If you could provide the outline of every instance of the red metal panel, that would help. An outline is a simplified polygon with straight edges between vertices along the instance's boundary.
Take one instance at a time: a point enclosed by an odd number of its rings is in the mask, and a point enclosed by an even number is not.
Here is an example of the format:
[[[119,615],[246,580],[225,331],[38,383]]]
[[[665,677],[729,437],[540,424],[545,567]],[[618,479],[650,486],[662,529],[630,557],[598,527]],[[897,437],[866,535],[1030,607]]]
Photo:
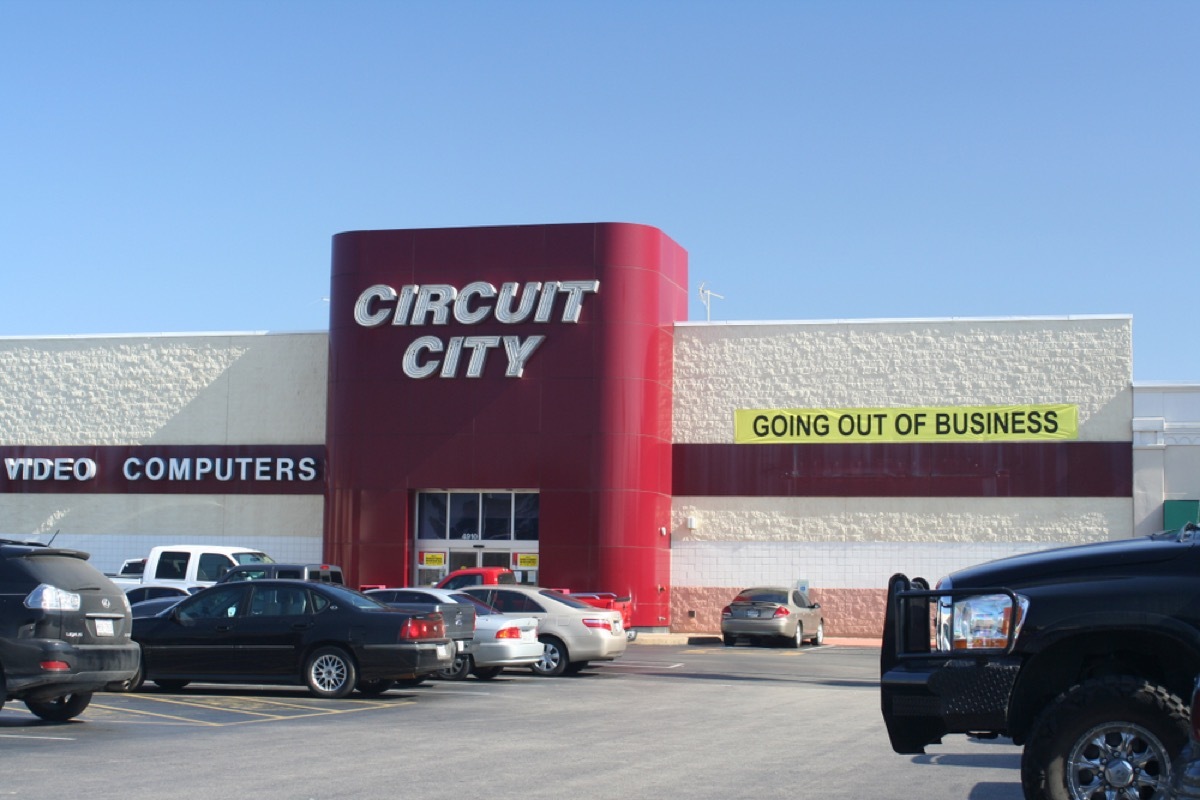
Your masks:
[[[686,318],[687,260],[684,250],[655,228],[616,223],[343,233],[333,239],[328,420],[329,474],[326,533],[330,554],[358,582],[393,583],[406,581],[412,567],[408,550],[366,547],[362,543],[393,542],[400,529],[387,518],[404,515],[406,536],[413,492],[424,489],[540,490],[540,579],[543,584],[599,590],[618,586],[646,599],[647,616],[636,624],[663,625],[659,587],[669,582],[669,542],[657,530],[670,524],[672,323]],[[354,321],[354,305],[366,287],[445,284],[461,289],[475,281],[503,282],[599,281],[599,291],[585,295],[578,322],[563,321],[561,300],[548,322],[504,323],[493,317],[474,324],[361,326]],[[406,349],[418,336],[438,336],[442,347],[454,336],[544,336],[519,378],[505,377],[503,352],[490,351],[481,377],[406,377],[401,367]],[[386,516],[371,509],[388,507]]]

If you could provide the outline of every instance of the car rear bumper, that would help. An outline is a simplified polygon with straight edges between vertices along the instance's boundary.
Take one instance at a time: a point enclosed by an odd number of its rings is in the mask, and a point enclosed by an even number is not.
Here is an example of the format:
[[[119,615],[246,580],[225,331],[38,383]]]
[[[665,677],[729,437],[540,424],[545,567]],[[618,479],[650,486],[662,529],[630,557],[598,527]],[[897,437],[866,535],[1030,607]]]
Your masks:
[[[457,651],[455,643],[452,639],[435,639],[426,641],[380,645],[369,645],[362,647],[358,654],[360,680],[400,680],[428,674],[452,667]]]
[[[473,656],[475,665],[481,667],[508,666],[527,666],[540,660],[544,651],[544,645],[539,641],[535,640],[531,642],[499,642],[477,643]]]
[[[792,627],[790,632],[787,618],[767,618],[765,619],[728,619],[722,620],[721,629],[723,634],[728,635],[751,636],[780,636],[793,635],[796,628]]]
[[[137,672],[140,660],[140,646],[134,642],[115,643],[110,645],[75,645],[59,640],[9,640],[3,650],[4,677],[8,695],[18,699],[34,699],[58,697],[68,693],[102,691],[109,685],[131,680]],[[66,669],[46,668],[50,665],[66,665]]]
[[[625,652],[628,642],[623,630],[618,636],[606,632],[598,634],[580,642],[576,642],[574,647],[568,644],[571,661],[599,661],[614,660]]]

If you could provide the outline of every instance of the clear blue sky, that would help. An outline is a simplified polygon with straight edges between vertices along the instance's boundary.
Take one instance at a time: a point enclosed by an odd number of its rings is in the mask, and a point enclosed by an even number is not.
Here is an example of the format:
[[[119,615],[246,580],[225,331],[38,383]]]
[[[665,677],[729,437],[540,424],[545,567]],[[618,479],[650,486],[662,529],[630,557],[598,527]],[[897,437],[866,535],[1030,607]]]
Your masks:
[[[603,221],[639,222],[659,227],[690,252],[691,319],[705,319],[696,289],[702,281],[726,298],[711,301],[714,321],[1129,314],[1133,316],[1135,380],[1200,382],[1196,303],[1200,281],[1200,2],[681,2],[405,2],[0,0],[0,336],[321,329],[327,325],[330,238],[342,230]]]

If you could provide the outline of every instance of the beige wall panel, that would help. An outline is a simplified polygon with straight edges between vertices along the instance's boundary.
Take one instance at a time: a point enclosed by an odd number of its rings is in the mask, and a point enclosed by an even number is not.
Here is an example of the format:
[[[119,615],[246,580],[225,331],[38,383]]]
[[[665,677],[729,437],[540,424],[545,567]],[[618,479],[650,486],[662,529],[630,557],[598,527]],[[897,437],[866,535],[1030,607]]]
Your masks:
[[[0,445],[204,444],[318,444],[324,441],[327,337],[326,333],[278,335],[236,334],[29,339],[0,339],[0,372],[6,387],[0,409]]]
[[[1132,400],[1132,321],[1126,317],[1071,317],[1048,319],[861,321],[809,323],[687,323],[675,327],[674,440],[679,443],[721,443],[733,440],[733,410],[740,408],[893,407],[1065,403],[1079,405],[1081,441],[1129,441]]]
[[[870,542],[1025,543],[1036,546],[1048,543],[1083,543],[1130,537],[1131,500],[1123,498],[784,498],[777,497],[727,498],[675,497],[673,502],[672,521],[673,541],[757,541]],[[695,530],[686,529],[689,517],[695,522]]]

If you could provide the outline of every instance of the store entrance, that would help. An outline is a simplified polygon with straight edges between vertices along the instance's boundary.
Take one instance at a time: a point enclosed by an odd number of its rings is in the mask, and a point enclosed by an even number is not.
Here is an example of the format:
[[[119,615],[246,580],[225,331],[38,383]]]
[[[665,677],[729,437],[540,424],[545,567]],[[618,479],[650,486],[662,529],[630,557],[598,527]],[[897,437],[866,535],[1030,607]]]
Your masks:
[[[476,546],[469,550],[451,549],[449,555],[448,571],[479,567],[510,567],[511,553],[507,550],[500,551],[487,549],[482,546]]]

